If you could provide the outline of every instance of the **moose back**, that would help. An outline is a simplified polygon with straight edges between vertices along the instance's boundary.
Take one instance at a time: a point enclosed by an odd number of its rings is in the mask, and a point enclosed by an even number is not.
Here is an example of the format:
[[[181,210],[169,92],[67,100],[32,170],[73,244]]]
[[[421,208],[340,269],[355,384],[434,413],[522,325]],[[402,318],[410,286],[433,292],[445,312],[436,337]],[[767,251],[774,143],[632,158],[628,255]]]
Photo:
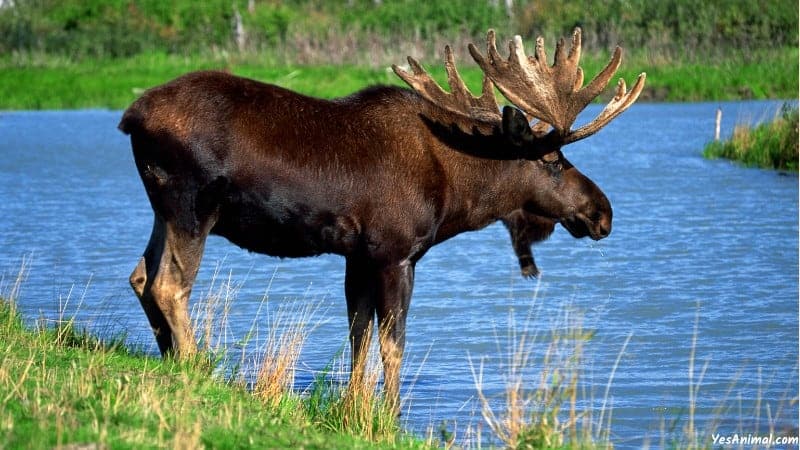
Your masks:
[[[450,92],[443,91],[416,61],[409,57],[410,73],[395,66],[394,71],[413,88],[371,87],[344,98],[329,101],[308,97],[282,88],[220,72],[195,72],[147,91],[126,110],[118,127],[130,137],[135,161],[154,213],[153,230],[142,258],[129,279],[149,320],[162,354],[191,355],[197,350],[188,312],[189,298],[208,234],[220,235],[250,251],[288,258],[333,253],[346,257],[345,289],[352,347],[353,383],[359,379],[373,323],[377,319],[387,401],[399,408],[399,375],[416,262],[434,245],[460,233],[481,228],[518,210],[561,224],[575,237],[605,238],[611,231],[612,212],[609,200],[597,186],[572,166],[562,153],[562,146],[595,133],[634,102],[644,86],[643,73],[629,93],[621,79],[614,97],[597,118],[575,130],[571,128],[579,112],[601,93],[621,62],[621,50],[617,48],[608,66],[585,87],[580,67],[581,33],[576,29],[568,53],[563,38],[557,46],[553,64],[548,64],[541,37],[532,56],[526,56],[519,36],[509,43],[509,58],[499,56],[494,32],[489,30],[486,56],[470,44],[469,51],[485,74],[481,96],[475,97],[467,90],[456,69],[451,48],[444,48]],[[500,109],[494,95],[495,86],[513,105]]]

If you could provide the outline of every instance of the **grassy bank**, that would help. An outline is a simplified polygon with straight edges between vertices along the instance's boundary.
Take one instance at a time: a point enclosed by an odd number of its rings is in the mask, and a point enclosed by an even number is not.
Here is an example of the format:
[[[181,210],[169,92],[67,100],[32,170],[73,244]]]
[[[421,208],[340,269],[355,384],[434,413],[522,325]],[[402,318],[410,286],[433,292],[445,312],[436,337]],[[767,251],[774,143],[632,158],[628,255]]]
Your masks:
[[[709,143],[704,150],[704,156],[708,158],[727,158],[749,166],[793,171],[798,172],[798,109],[789,107],[786,104],[778,116],[771,122],[752,127],[748,125],[737,125],[730,139],[723,141],[717,141]]]
[[[104,343],[75,329],[68,320],[54,329],[27,329],[14,310],[14,304],[3,300],[0,304],[0,410],[2,414],[0,448],[310,448],[328,449],[333,448],[429,448],[424,443],[397,436],[379,438],[377,443],[351,435],[310,416],[310,403],[296,395],[282,395],[279,401],[269,396],[255,396],[239,384],[220,380],[211,375],[210,366],[200,360],[190,363],[178,363],[137,355],[118,345]],[[316,396],[335,406],[331,396],[321,394]],[[330,408],[324,409],[330,420]]]
[[[303,65],[266,64],[253,55],[219,53],[214,55],[188,57],[155,53],[119,59],[87,59],[76,61],[44,55],[8,56],[0,60],[0,109],[11,110],[98,108],[121,109],[127,107],[144,89],[160,84],[188,71],[204,69],[224,69],[240,75],[280,85],[308,95],[329,98],[346,95],[373,84],[403,84],[387,66],[378,68],[347,65]],[[796,63],[799,51],[795,48],[762,51],[756,60],[741,56],[704,63],[668,63],[637,52],[628,55],[618,75],[631,82],[640,71],[647,71],[648,77],[643,99],[661,101],[683,101],[788,98],[796,96],[797,71],[785,69]],[[467,55],[462,54],[459,59],[461,70],[468,84],[477,92],[482,74]],[[607,61],[607,54],[601,53],[596,56],[586,54],[582,64],[586,72],[594,75]],[[440,81],[444,81],[442,60],[438,57],[421,61]]]

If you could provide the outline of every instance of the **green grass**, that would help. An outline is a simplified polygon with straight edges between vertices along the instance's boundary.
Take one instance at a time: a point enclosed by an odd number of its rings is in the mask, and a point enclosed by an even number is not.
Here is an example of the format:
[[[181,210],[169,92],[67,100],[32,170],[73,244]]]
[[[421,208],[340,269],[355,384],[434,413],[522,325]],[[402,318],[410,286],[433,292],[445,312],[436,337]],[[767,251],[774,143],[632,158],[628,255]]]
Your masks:
[[[236,74],[283,86],[311,96],[330,98],[344,96],[373,84],[403,85],[388,66],[380,68],[326,65],[298,66],[280,64],[272,65],[259,61],[255,55],[230,55],[222,53],[215,56],[197,56],[185,57],[161,54],[142,55],[121,59],[87,59],[76,62],[50,56],[8,57],[0,60],[0,110],[70,109],[87,108],[124,109],[145,89],[165,82],[189,71],[205,69],[227,69]],[[675,101],[792,98],[795,94],[798,78],[797,71],[788,69],[798,60],[798,49],[790,48],[763,53],[757,62],[743,60],[741,56],[720,60],[706,65],[660,61],[634,54],[626,59],[618,75],[631,83],[640,72],[647,71],[648,77],[643,99]],[[458,62],[466,82],[477,92],[482,74],[467,56],[462,56]],[[587,75],[597,73],[606,61],[607,55],[585,55],[583,65]],[[422,63],[442,82],[444,73],[441,59],[423,59]]]
[[[69,321],[54,329],[29,329],[23,325],[12,303],[4,300],[0,302],[0,373],[0,448],[54,448],[69,445],[92,445],[96,448],[321,448],[428,448],[423,442],[400,438],[381,444],[350,436],[345,432],[332,432],[314,423],[298,412],[304,410],[303,401],[298,395],[286,395],[279,404],[267,405],[239,384],[221,381],[210,374],[209,365],[201,360],[181,363],[151,358],[133,353],[118,345],[106,344],[75,329]]]
[[[158,55],[142,55],[129,59],[109,60],[92,60],[73,63],[45,58],[42,62],[29,62],[23,65],[0,62],[0,109],[61,109],[94,108],[124,109],[145,89],[165,82],[189,71],[209,69],[230,70],[237,74],[280,85],[312,96],[331,97],[346,95],[371,84],[395,82],[395,76],[383,70],[355,67],[315,66],[302,67],[282,66],[265,67],[246,62],[227,61],[223,59]]]
[[[786,48],[757,52],[753,54],[739,53],[716,58],[711,57],[705,62],[680,62],[669,60],[652,59],[642,55],[635,55],[626,63],[624,67],[641,68],[648,73],[646,92],[642,94],[644,99],[675,101],[711,101],[761,99],[789,99],[797,96],[798,74],[796,68],[799,54],[798,48]]]
[[[753,128],[747,125],[738,125],[729,140],[712,142],[707,145],[704,151],[704,156],[708,158],[727,158],[749,166],[792,171],[798,172],[798,108],[789,108],[786,104],[781,112],[772,122],[761,124]]]

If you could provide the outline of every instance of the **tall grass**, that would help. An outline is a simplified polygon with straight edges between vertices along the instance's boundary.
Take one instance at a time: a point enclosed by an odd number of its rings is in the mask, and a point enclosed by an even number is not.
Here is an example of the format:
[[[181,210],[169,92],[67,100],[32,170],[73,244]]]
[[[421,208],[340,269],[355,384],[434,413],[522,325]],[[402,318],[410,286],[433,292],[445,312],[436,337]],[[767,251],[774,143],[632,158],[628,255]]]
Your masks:
[[[306,405],[306,412],[312,421],[331,431],[362,436],[368,439],[391,444],[396,444],[401,435],[394,409],[378,391],[382,370],[382,366],[375,347],[375,342],[364,340],[362,351],[368,350],[368,357],[358,362],[361,366],[353,369],[358,376],[345,386],[333,375],[349,373],[343,352],[317,376],[313,384],[308,391],[308,401]]]
[[[593,333],[584,329],[579,314],[565,309],[560,322],[555,324],[548,335],[530,334],[532,316],[528,316],[521,326],[517,324],[512,310],[506,342],[498,343],[499,347],[507,349],[507,360],[503,362],[504,390],[494,397],[486,393],[483,374],[485,361],[476,364],[469,360],[484,421],[492,432],[507,448],[522,449],[593,448],[611,448],[610,433],[611,414],[606,409],[605,398],[600,412],[592,406],[581,408],[589,399],[581,384],[585,343],[592,339]]]
[[[798,172],[798,141],[800,137],[798,133],[798,109],[785,104],[772,122],[761,124],[755,127],[741,124],[736,126],[730,139],[726,141],[715,141],[708,144],[703,152],[707,158],[727,158],[749,166],[793,171]]]
[[[347,374],[350,370],[343,358],[335,358],[330,365],[317,376],[312,384],[303,392],[296,391],[295,378],[298,363],[309,336],[322,322],[318,317],[318,306],[310,302],[301,301],[269,306],[269,295],[265,294],[254,317],[249,330],[236,344],[242,351],[238,359],[229,353],[231,349],[228,325],[230,307],[240,290],[240,285],[234,283],[231,273],[223,278],[217,265],[206,293],[194,315],[193,326],[201,344],[201,361],[211,360],[223,368],[217,372],[226,373],[229,379],[243,386],[249,386],[254,396],[272,411],[279,411],[281,416],[312,425],[328,432],[364,439],[368,441],[395,444],[402,441],[412,443],[399,429],[396,418],[378,390],[382,369],[378,361],[376,348],[369,352],[371,356],[355,371],[362,375],[344,389],[332,375]],[[266,314],[266,336],[260,337],[262,312]],[[256,368],[254,380],[250,381],[246,371],[251,364]],[[248,355],[247,349],[253,346],[258,347]]]
[[[263,357],[259,366],[254,387],[254,394],[263,401],[273,407],[277,407],[294,389],[295,370],[302,350],[310,333],[313,329],[314,309],[308,305],[298,308],[279,309],[269,324],[269,334],[263,347]]]

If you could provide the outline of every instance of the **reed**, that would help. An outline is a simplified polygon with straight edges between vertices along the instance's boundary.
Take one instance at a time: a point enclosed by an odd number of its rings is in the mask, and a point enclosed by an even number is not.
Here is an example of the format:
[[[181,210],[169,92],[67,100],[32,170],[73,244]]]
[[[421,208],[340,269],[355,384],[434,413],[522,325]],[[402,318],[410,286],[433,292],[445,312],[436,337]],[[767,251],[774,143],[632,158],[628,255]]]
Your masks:
[[[353,370],[355,374],[349,383],[344,386],[341,381],[343,375],[348,374],[346,353],[341,351],[339,357],[330,364],[318,376],[309,390],[306,412],[310,420],[324,428],[335,432],[364,437],[371,441],[382,442],[394,445],[409,439],[401,433],[393,405],[388,404],[378,389],[381,380],[382,368],[375,342],[365,339],[362,344],[368,352],[367,357],[361,360]]]
[[[521,327],[517,325],[514,312],[510,311],[509,330],[504,343],[498,343],[498,348],[506,348],[506,361],[502,362],[504,385],[503,391],[495,396],[486,393],[483,372],[485,361],[481,360],[477,365],[470,359],[474,382],[484,421],[495,436],[508,448],[518,449],[591,448],[611,448],[610,433],[602,422],[605,416],[610,424],[611,414],[606,415],[605,402],[598,421],[594,409],[578,407],[587,400],[580,386],[585,343],[592,339],[593,332],[584,329],[580,314],[565,309],[559,323],[555,323],[549,335],[531,334],[533,313],[528,315]]]

